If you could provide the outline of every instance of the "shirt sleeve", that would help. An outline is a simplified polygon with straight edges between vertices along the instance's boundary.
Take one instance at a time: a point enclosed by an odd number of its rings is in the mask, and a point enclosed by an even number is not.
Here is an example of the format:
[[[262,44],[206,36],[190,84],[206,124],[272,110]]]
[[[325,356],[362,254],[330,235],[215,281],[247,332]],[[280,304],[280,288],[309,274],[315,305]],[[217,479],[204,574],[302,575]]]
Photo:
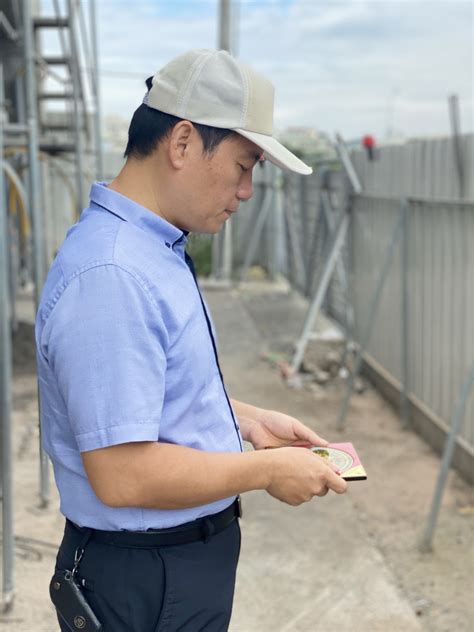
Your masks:
[[[130,272],[115,265],[101,265],[85,271],[70,281],[51,313],[44,331],[45,352],[67,410],[68,420],[81,452],[128,442],[158,440],[165,388],[167,333],[158,305],[143,282]]]

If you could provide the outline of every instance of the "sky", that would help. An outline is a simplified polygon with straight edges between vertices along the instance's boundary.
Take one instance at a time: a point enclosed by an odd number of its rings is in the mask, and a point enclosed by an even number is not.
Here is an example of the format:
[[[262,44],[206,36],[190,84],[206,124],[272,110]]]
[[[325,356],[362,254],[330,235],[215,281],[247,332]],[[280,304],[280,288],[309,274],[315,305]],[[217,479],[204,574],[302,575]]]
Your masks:
[[[449,134],[448,94],[457,94],[460,100],[462,132],[474,131],[473,58],[474,2],[458,0],[329,0],[241,0],[234,12],[234,51],[240,59],[268,77],[275,85],[275,126],[279,131],[292,126],[309,126],[332,136],[337,131],[349,140],[371,132],[378,139],[393,136],[436,136]],[[145,93],[144,80],[175,56],[191,48],[216,48],[218,39],[218,0],[97,0],[102,116],[117,115],[128,121]]]

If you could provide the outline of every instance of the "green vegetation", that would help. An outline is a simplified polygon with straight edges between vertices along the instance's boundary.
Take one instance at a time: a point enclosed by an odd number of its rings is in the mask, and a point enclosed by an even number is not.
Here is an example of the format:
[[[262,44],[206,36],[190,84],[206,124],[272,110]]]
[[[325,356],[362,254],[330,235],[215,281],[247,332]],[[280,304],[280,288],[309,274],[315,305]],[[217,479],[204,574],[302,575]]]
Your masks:
[[[212,236],[201,234],[190,234],[187,249],[194,262],[196,270],[198,276],[206,277],[211,274],[212,266]]]

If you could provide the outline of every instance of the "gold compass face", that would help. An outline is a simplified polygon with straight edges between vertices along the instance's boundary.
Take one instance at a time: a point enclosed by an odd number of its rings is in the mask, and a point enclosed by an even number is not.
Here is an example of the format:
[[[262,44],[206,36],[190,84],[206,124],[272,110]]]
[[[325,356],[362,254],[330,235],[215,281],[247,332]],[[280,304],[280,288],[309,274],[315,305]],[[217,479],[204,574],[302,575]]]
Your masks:
[[[351,455],[344,451],[334,448],[326,447],[328,448],[322,448],[316,447],[311,449],[314,453],[323,458],[327,459],[334,465],[342,472],[350,469],[353,464],[353,459]]]

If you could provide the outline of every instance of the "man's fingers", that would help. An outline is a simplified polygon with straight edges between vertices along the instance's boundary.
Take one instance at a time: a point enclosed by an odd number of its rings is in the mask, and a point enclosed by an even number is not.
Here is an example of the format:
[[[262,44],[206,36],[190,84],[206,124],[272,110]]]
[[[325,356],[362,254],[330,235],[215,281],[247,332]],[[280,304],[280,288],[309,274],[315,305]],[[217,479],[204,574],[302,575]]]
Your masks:
[[[324,497],[329,491],[329,489],[326,485],[321,491],[316,494],[319,497]]]
[[[329,468],[327,479],[327,486],[335,492],[340,494],[344,493],[347,489],[347,482],[339,475],[335,473]]]
[[[319,447],[326,447],[329,445],[329,441],[326,440],[315,433],[313,431],[312,436],[313,437],[311,440],[312,445]]]
[[[299,439],[304,441],[313,446],[326,447],[329,443],[312,430],[300,422],[295,423],[294,431],[298,438]]]

